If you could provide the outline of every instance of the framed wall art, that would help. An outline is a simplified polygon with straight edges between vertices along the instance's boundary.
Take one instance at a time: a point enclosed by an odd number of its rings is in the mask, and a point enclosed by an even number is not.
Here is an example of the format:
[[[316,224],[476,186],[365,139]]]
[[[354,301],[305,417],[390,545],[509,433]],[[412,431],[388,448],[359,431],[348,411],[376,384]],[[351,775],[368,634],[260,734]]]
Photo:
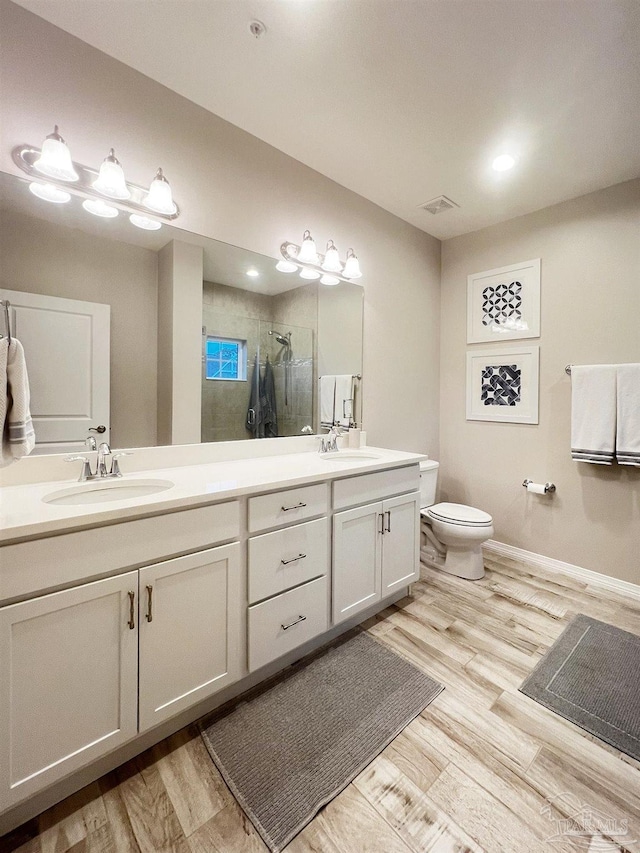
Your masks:
[[[539,346],[527,347],[504,347],[496,349],[476,350],[467,352],[467,390],[466,419],[517,423],[538,424],[539,374]]]
[[[467,343],[475,343],[540,337],[540,258],[467,276]]]

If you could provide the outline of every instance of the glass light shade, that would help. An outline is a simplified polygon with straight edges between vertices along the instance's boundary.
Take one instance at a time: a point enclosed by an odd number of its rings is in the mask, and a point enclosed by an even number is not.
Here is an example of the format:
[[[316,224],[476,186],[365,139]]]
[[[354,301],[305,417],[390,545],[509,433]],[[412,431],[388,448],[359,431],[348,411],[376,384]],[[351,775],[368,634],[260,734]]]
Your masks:
[[[297,258],[301,263],[307,263],[316,264],[318,260],[316,245],[308,230],[304,232],[302,245],[301,246]]]
[[[307,280],[315,280],[319,279],[321,274],[313,269],[303,268],[300,272],[300,277]]]
[[[78,181],[79,177],[74,167],[69,150],[63,138],[59,134],[56,125],[53,133],[46,137],[43,144],[40,156],[33,164],[35,169],[48,177],[58,180],[73,182]]]
[[[71,198],[70,194],[48,183],[33,182],[28,185],[31,193],[41,199],[52,203],[61,204],[69,202]]]
[[[362,274],[360,268],[358,259],[352,249],[349,249],[347,253],[347,257],[343,273],[344,277],[351,279],[361,278]]]
[[[117,217],[119,212],[117,208],[107,204],[103,201],[99,199],[87,199],[82,203],[83,208],[88,212],[96,216],[104,218],[113,218]]]
[[[283,259],[279,261],[276,265],[276,270],[286,273],[292,273],[298,271],[298,266],[291,262]]]
[[[158,230],[162,227],[161,223],[155,220],[145,216],[137,214],[131,214],[129,218],[131,223],[135,226],[142,229],[151,231]]]
[[[154,179],[151,184],[149,191],[144,203],[147,208],[161,214],[172,215],[176,213],[177,207],[172,198],[172,191],[169,183],[164,176],[161,168],[159,168]]]
[[[123,170],[121,165],[115,156],[113,147],[109,154],[101,164],[97,180],[93,182],[93,188],[99,192],[111,198],[125,200],[130,198],[131,194],[126,184]]]
[[[333,286],[338,285],[341,280],[336,277],[331,275],[325,274],[320,278],[320,283],[324,285]]]
[[[328,241],[326,252],[322,266],[323,269],[329,272],[335,272],[340,273],[342,270],[342,265],[340,261],[338,250],[332,240]]]

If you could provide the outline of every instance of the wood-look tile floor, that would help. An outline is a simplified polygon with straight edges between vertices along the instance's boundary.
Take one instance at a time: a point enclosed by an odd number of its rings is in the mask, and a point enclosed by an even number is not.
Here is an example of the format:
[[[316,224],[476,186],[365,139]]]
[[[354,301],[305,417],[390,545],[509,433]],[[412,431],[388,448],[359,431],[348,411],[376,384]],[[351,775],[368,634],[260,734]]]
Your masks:
[[[425,568],[411,595],[363,625],[373,636],[446,685],[446,690],[289,844],[286,853],[460,853],[470,851],[517,853],[640,850],[640,765],[519,693],[517,687],[578,611],[640,634],[640,603],[506,558],[486,559],[487,576],[476,582],[463,581]],[[236,803],[209,758],[195,727],[188,727],[0,840],[0,849],[30,853],[122,853],[129,851],[178,851],[188,853],[261,853],[267,849]]]

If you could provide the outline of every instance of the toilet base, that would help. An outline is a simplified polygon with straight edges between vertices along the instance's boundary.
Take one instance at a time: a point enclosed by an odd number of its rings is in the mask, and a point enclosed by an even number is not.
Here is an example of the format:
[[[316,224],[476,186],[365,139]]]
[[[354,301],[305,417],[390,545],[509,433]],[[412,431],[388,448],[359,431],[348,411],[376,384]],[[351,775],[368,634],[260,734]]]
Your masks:
[[[459,549],[449,546],[446,550],[446,555],[443,557],[430,547],[422,547],[420,557],[422,562],[431,567],[464,579],[475,580],[481,579],[485,574],[482,549],[480,545],[469,548]]]

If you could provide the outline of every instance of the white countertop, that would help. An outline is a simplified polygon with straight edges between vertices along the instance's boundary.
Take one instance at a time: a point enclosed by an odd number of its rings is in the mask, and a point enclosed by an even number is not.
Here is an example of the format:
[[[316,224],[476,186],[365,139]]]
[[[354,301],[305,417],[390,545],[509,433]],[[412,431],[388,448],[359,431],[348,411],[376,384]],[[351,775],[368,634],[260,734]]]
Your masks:
[[[319,482],[327,482],[337,478],[418,463],[427,457],[421,454],[367,447],[362,449],[377,454],[377,458],[339,458],[340,452],[329,462],[316,452],[291,453],[175,467],[155,468],[126,474],[126,459],[122,460],[124,476],[120,482],[147,481],[151,479],[168,480],[176,484],[165,491],[150,495],[79,506],[57,505],[46,503],[43,498],[62,489],[82,485],[75,479],[0,487],[0,543],[40,536],[176,510],[232,498]]]

